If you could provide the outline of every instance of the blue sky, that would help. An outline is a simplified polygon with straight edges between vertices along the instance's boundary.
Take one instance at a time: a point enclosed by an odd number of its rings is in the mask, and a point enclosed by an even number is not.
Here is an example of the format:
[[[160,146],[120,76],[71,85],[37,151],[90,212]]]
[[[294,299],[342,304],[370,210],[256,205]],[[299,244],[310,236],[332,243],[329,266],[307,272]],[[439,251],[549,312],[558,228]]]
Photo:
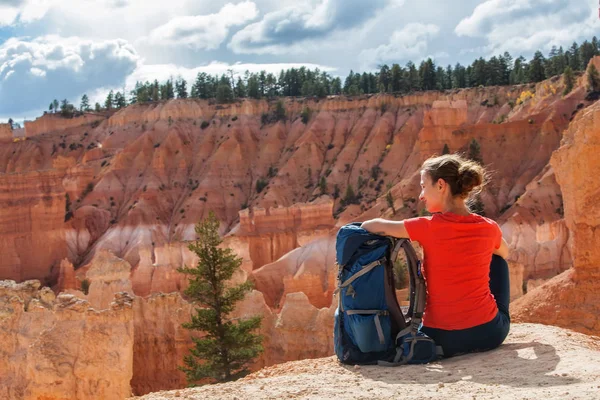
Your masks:
[[[416,62],[431,56],[440,65],[471,62],[480,56],[487,57],[509,51],[515,57],[522,55],[529,59],[537,48],[547,54],[552,45],[567,47],[574,41],[580,42],[600,33],[597,0],[469,0],[450,2],[446,0],[181,0],[160,1],[140,0],[0,0],[0,121],[12,118],[18,121],[38,117],[53,99],[67,99],[78,105],[82,94],[88,94],[93,102],[102,100],[110,89],[129,91],[138,80],[184,77],[190,82],[198,72],[222,73],[232,68],[236,74],[264,69],[275,72],[293,66],[317,67],[343,77],[352,69],[356,71],[375,70],[378,64]]]

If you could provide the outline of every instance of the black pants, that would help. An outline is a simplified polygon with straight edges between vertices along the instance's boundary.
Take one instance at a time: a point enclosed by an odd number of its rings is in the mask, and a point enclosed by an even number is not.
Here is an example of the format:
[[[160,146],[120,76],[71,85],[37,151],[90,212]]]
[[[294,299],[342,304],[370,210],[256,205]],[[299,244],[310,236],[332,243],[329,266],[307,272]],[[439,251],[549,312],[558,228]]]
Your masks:
[[[510,326],[509,306],[510,298],[510,290],[508,266],[507,263],[501,256],[493,255],[490,267],[490,289],[495,298],[498,308],[498,312],[494,319],[487,323],[466,329],[458,330],[446,330],[422,326],[421,331],[433,339],[437,345],[442,346],[445,357],[472,352],[489,350],[498,347],[505,339],[508,334]]]

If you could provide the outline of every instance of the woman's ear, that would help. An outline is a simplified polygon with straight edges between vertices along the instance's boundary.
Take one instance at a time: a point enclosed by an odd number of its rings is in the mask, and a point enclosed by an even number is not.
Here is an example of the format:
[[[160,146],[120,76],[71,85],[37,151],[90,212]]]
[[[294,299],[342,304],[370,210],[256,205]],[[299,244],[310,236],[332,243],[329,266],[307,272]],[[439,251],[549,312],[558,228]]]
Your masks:
[[[438,190],[442,190],[445,186],[447,183],[441,178],[439,178],[435,185]]]

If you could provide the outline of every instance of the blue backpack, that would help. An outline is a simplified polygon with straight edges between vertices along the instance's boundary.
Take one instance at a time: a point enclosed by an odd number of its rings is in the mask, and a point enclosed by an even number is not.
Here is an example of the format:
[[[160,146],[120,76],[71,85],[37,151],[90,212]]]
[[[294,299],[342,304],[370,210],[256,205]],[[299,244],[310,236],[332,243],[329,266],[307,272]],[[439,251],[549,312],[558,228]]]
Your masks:
[[[336,256],[338,268],[338,286],[334,294],[338,296],[338,306],[335,312],[334,331],[334,346],[336,355],[341,362],[347,364],[377,364],[385,366],[395,366],[405,364],[421,364],[436,360],[441,354],[441,348],[435,345],[434,341],[419,330],[421,324],[425,303],[425,283],[420,271],[420,263],[413,247],[408,239],[398,239],[372,234],[360,227],[361,223],[351,223],[340,228],[336,240]],[[396,298],[393,265],[400,250],[404,250],[408,266],[410,282],[410,305],[405,317]]]

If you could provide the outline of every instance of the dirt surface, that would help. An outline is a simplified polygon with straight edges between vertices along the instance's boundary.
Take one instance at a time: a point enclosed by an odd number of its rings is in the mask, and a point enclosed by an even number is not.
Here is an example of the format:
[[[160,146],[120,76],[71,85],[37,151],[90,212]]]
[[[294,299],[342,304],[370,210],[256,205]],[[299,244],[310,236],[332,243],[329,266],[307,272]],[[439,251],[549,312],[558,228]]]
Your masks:
[[[463,399],[600,399],[600,338],[581,334],[555,327],[536,324],[514,324],[505,343],[499,348],[489,352],[460,356],[425,365],[404,366],[395,368],[371,366],[346,366],[339,363],[335,357],[290,362],[263,369],[235,382],[178,390],[157,392],[131,399],[142,400],[185,399],[331,399],[432,399],[436,398]]]

